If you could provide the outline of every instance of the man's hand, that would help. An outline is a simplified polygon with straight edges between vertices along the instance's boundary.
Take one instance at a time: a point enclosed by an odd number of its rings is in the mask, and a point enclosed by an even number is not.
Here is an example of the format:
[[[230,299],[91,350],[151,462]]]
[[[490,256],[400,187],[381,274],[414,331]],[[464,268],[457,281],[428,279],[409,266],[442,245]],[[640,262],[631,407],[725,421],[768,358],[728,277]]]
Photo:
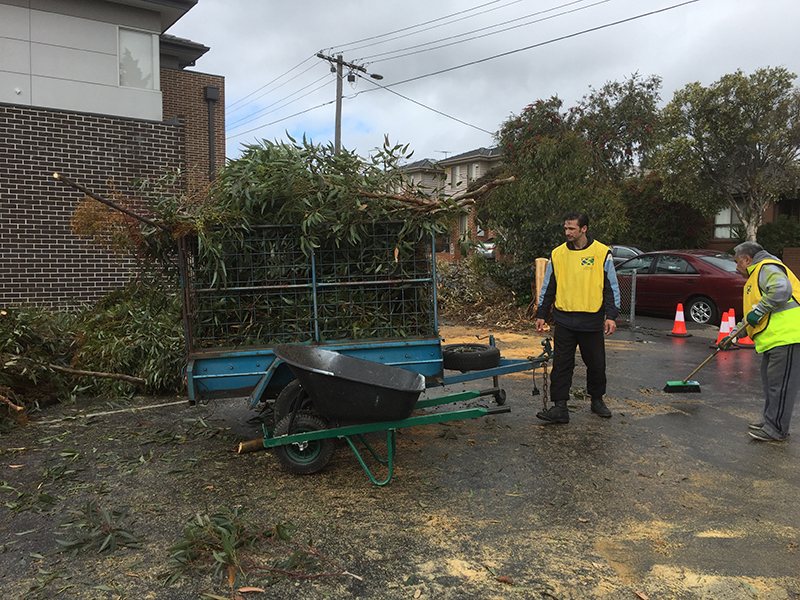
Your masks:
[[[540,318],[537,318],[535,322],[535,326],[537,333],[541,334],[545,332],[544,331],[545,320]]]
[[[751,326],[751,327],[755,327],[759,321],[763,318],[764,314],[756,309],[754,309],[747,314],[746,318],[747,324]]]
[[[735,340],[735,336],[729,335],[720,340],[717,345],[720,349],[724,350],[728,350]]]
[[[605,335],[610,335],[614,333],[616,329],[616,323],[614,320],[610,319],[606,319],[605,321],[605,325],[604,329]]]

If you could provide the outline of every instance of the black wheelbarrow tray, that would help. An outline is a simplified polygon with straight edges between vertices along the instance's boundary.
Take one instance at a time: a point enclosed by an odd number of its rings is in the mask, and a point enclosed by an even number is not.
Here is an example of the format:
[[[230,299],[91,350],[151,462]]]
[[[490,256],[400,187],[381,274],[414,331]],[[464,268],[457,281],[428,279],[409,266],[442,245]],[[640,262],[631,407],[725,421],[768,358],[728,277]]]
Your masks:
[[[284,468],[293,473],[306,474],[318,472],[329,462],[334,450],[334,438],[345,439],[371,481],[379,486],[389,483],[393,474],[396,430],[400,428],[472,418],[511,411],[505,406],[473,408],[413,415],[413,411],[496,394],[497,387],[481,391],[467,391],[435,398],[418,400],[425,387],[425,378],[421,375],[409,370],[357,358],[312,346],[288,344],[277,346],[274,351],[276,357],[287,364],[310,399],[312,408],[304,407],[287,415],[277,423],[274,432],[264,431],[263,448],[275,448],[276,456]],[[388,467],[388,477],[383,481],[377,481],[352,441],[351,436],[358,437],[374,458]],[[367,433],[387,431],[387,457],[381,459],[363,436]]]

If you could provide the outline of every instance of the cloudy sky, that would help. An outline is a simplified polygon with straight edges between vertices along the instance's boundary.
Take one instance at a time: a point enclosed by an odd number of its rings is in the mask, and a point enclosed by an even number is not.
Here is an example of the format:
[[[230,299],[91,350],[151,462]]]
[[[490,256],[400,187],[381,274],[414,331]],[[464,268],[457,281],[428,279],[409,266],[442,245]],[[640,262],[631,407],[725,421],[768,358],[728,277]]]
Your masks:
[[[365,68],[353,83],[343,81],[342,145],[365,156],[382,144],[386,134],[392,143],[408,144],[416,159],[439,158],[494,144],[492,135],[503,121],[536,100],[558,95],[569,108],[590,89],[638,73],[643,76],[658,75],[663,79],[662,104],[670,100],[675,91],[696,80],[705,86],[738,69],[751,74],[756,68],[782,66],[800,75],[800,1],[792,0],[401,0],[200,0],[196,6],[167,32],[211,47],[192,70],[225,76],[227,157],[238,157],[243,144],[303,135],[320,144],[334,141],[336,78],[327,62],[315,56],[319,52]],[[380,82],[369,77],[374,73],[384,76]]]

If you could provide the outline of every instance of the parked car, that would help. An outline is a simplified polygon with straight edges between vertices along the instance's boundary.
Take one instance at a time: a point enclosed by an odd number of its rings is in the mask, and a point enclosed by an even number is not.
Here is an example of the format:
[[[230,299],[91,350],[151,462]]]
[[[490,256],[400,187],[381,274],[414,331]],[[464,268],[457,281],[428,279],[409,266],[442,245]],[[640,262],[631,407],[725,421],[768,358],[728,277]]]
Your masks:
[[[633,246],[621,245],[608,245],[612,253],[612,257],[615,267],[628,259],[643,253],[643,251]]]
[[[687,250],[683,251],[664,251],[643,253],[620,264],[616,269],[621,288],[630,289],[632,272],[636,269],[636,300],[635,309],[637,313],[659,316],[674,316],[679,303],[683,304],[685,320],[700,323],[719,324],[722,311],[734,308],[737,320],[742,318],[742,295],[745,278],[736,272],[736,262],[729,254],[708,250]],[[623,310],[626,301],[623,297]]]
[[[494,237],[484,241],[478,241],[476,248],[476,252],[485,258],[489,260],[494,260],[496,257],[496,253],[495,251],[496,245]]]

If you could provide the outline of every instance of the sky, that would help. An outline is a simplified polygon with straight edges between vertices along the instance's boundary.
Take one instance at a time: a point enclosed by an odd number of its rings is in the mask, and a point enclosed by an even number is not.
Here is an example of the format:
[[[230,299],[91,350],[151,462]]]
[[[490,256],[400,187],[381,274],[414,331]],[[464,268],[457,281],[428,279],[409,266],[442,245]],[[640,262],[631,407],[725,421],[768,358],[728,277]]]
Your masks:
[[[576,105],[584,95],[610,81],[624,81],[634,74],[662,77],[661,105],[671,100],[675,92],[696,81],[706,86],[739,69],[747,75],[762,67],[784,67],[800,75],[800,2],[795,0],[439,0],[198,0],[198,4],[166,32],[211,47],[191,70],[225,77],[226,157],[237,158],[245,145],[304,137],[322,145],[334,142],[336,81],[330,62],[315,56],[319,53],[359,66],[354,82],[343,81],[341,145],[365,157],[385,143],[408,145],[413,161],[425,158],[438,160],[482,147],[491,147],[503,122],[537,100],[558,96],[567,108]]]

